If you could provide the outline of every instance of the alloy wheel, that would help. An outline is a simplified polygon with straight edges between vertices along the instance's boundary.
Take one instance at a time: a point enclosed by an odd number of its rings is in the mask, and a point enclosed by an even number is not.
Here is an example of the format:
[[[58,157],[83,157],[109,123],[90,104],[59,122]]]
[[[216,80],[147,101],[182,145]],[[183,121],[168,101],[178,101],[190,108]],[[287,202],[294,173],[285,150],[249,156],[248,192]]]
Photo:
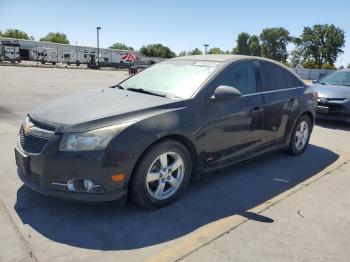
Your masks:
[[[301,121],[298,126],[295,136],[295,145],[298,150],[302,150],[305,146],[307,144],[309,133],[309,127],[306,121]]]
[[[184,160],[182,158],[178,153],[174,152],[165,152],[158,156],[151,165],[146,176],[146,185],[148,193],[155,199],[160,200],[168,199],[175,194],[181,185],[184,176],[185,170]]]

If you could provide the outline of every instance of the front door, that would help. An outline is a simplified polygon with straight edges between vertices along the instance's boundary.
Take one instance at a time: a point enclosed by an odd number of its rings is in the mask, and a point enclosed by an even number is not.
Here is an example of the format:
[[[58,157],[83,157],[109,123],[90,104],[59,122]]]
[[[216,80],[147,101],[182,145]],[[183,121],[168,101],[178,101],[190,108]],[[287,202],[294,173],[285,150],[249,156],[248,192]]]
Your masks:
[[[258,148],[261,144],[261,128],[263,123],[264,109],[264,101],[261,94],[257,94],[258,90],[256,74],[256,67],[252,61],[236,62],[229,66],[211,83],[208,94],[208,102],[203,110],[205,110],[209,120],[206,126],[202,128],[198,137],[198,143],[202,149],[204,166],[213,167],[225,165],[245,157]],[[237,88],[242,94],[241,98],[237,100],[215,101],[210,101],[210,96],[212,96],[216,86],[225,85]]]

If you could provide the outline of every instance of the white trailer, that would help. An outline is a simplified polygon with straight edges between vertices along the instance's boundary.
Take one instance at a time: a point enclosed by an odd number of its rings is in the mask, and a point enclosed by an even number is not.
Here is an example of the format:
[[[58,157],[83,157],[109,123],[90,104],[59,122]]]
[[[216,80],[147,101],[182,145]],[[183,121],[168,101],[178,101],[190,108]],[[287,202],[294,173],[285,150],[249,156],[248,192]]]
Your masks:
[[[19,63],[20,61],[20,45],[16,43],[4,42],[2,42],[0,48],[0,61],[10,61],[14,63],[17,62]]]
[[[60,62],[59,59],[57,49],[53,48],[41,47],[36,47],[31,50],[32,52],[32,56],[34,59],[35,60],[41,62],[42,64],[49,63],[53,64],[54,65],[59,62]]]
[[[70,51],[66,51],[68,52],[63,52],[61,56],[62,63],[67,63],[68,65],[72,64],[76,64],[78,66],[81,64],[86,64],[90,63],[91,59],[92,56],[96,56],[95,55],[93,51],[92,53],[87,51],[82,52]]]

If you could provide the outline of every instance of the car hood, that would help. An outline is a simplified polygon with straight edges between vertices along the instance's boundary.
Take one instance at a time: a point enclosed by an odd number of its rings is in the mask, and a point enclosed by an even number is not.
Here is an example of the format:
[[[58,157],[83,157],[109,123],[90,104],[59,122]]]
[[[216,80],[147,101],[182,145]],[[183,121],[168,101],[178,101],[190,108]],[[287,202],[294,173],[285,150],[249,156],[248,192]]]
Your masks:
[[[316,84],[314,85],[313,86],[314,90],[318,92],[318,96],[320,97],[331,98],[349,98],[350,96],[350,86],[346,86],[330,85],[326,85]]]
[[[30,116],[33,120],[53,126],[59,132],[82,132],[100,127],[131,121],[144,118],[148,116],[175,109],[181,106],[183,101],[151,95],[122,90],[115,88],[105,88],[101,89],[96,89],[65,96],[45,103],[34,109]]]

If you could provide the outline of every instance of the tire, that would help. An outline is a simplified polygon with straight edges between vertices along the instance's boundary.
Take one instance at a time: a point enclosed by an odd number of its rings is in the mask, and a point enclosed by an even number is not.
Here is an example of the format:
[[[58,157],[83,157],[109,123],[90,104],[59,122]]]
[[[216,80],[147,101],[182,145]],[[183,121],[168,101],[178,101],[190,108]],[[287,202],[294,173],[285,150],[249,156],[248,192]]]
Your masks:
[[[299,155],[303,153],[306,149],[309,143],[310,138],[312,130],[312,126],[310,118],[306,115],[302,115],[298,120],[294,127],[292,132],[290,144],[288,149],[287,150],[288,153],[292,155]],[[303,128],[307,128],[307,135],[304,130],[303,132],[301,129],[305,129]]]
[[[174,140],[166,140],[153,146],[141,157],[134,172],[131,182],[130,188],[131,198],[135,203],[145,208],[159,208],[170,204],[174,202],[188,186],[190,180],[192,167],[190,154],[184,145]],[[178,166],[176,169],[170,170],[173,165]]]

